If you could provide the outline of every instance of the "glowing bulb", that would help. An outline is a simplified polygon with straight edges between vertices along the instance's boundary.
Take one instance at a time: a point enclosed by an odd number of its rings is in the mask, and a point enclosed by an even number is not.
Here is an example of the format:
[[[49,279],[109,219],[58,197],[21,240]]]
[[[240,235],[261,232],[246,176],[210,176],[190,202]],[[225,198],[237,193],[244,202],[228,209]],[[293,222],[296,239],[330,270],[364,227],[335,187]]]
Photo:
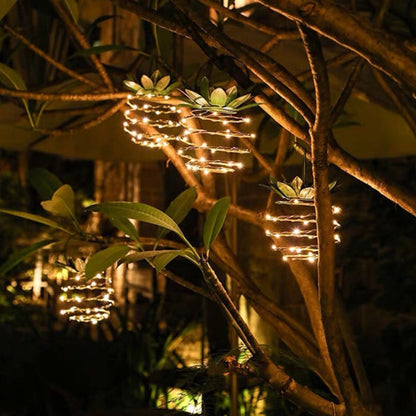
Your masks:
[[[146,117],[144,117],[142,121],[144,123],[148,123],[149,119]]]
[[[296,228],[293,230],[293,234],[298,235],[300,234],[300,230]]]
[[[271,247],[274,251],[277,251],[277,246],[273,244]]]
[[[288,259],[288,257],[287,256],[283,256],[282,260],[283,258],[283,261],[287,261]]]

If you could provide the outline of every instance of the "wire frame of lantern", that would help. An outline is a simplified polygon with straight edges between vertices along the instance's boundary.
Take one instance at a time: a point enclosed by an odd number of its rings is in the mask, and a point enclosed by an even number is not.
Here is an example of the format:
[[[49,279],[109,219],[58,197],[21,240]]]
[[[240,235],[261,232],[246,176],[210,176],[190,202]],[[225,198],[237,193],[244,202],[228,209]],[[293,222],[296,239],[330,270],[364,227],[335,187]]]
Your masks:
[[[231,145],[234,139],[254,139],[256,134],[240,131],[234,126],[243,123],[250,123],[250,118],[231,114],[221,113],[214,111],[193,109],[190,116],[182,117],[181,124],[184,128],[180,140],[183,146],[179,149],[178,153],[186,160],[185,164],[191,170],[206,173],[230,173],[243,168],[243,163],[240,161],[232,160],[229,156],[236,156],[249,154],[250,152],[247,148]],[[192,135],[199,135],[203,140],[201,144],[196,144],[192,139]],[[193,127],[193,121],[201,122],[204,128],[197,128]],[[204,150],[204,156],[198,157],[195,152],[199,150]]]
[[[272,246],[273,250],[282,252],[284,261],[295,260],[302,260],[314,263],[318,258],[318,251],[316,221],[315,211],[313,202],[309,201],[303,201],[295,198],[291,200],[276,202],[279,204],[291,205],[295,209],[302,208],[302,213],[287,215],[274,216],[266,214],[265,220],[279,226],[279,231],[266,230],[266,235],[273,238],[275,242]],[[341,208],[334,205],[331,210],[335,216],[341,212]],[[335,232],[334,237],[335,243],[340,243],[341,239],[339,234]],[[337,230],[342,225],[334,218],[334,230]],[[281,244],[276,243],[281,241]]]
[[[115,302],[113,298],[114,290],[111,286],[111,279],[106,277],[104,273],[100,273],[96,275],[90,280],[86,281],[84,273],[78,273],[70,277],[61,288],[61,294],[59,298],[60,304],[60,315],[66,317],[70,320],[85,323],[97,324],[98,322],[109,318],[111,308]]]
[[[170,85],[170,76],[161,77],[159,71],[155,71],[150,78],[144,74],[141,78],[141,85],[132,81],[124,81],[124,85],[136,94],[129,94],[127,98],[127,103],[128,108],[124,111],[124,117],[123,128],[132,138],[132,142],[141,146],[152,148],[159,148],[167,144],[168,141],[176,139],[175,128],[177,133],[180,127],[179,118],[181,110],[174,105],[164,102],[171,98],[169,93],[176,88],[178,84],[176,83]],[[144,132],[139,128],[148,126],[153,127],[154,133]]]
[[[175,106],[161,103],[154,103],[146,102],[141,98],[137,98],[129,94],[127,104],[130,107],[124,111],[124,117],[123,128],[132,138],[132,142],[139,145],[151,148],[159,148],[167,144],[168,140],[175,140],[177,135],[173,134],[172,130],[181,126],[178,120],[178,116],[182,111]],[[139,130],[141,126],[152,126],[157,131],[154,133],[147,133]],[[171,97],[167,96],[161,99],[168,99]],[[147,94],[151,98],[151,94]]]

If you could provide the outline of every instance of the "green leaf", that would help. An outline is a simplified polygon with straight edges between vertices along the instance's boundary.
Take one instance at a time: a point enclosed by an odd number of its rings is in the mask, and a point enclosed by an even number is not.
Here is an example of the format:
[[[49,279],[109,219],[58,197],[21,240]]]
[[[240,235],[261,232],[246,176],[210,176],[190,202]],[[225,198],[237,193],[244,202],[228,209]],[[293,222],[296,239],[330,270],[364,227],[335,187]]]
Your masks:
[[[292,180],[291,185],[291,187],[295,190],[296,194],[300,194],[299,193],[302,187],[303,183],[302,179],[297,176]]]
[[[141,79],[141,83],[144,88],[147,89],[152,89],[154,88],[154,84],[152,80],[146,75],[142,75]]]
[[[27,89],[26,85],[19,73],[18,74],[15,70],[4,64],[0,63],[0,82],[7,87],[13,89],[17,90],[26,91]],[[27,113],[28,117],[32,127],[34,126],[33,120],[31,114],[29,107],[28,100],[26,99],[22,99],[23,104]]]
[[[46,201],[41,202],[42,207],[47,211],[54,215],[61,217],[68,218],[76,220],[75,215],[75,211],[74,200],[75,198],[74,193],[70,185],[66,184],[62,186],[53,194],[51,199]]]
[[[228,105],[228,107],[235,108],[239,107],[240,106],[251,98],[251,94],[248,94],[241,96],[231,101]]]
[[[62,183],[57,176],[52,173],[46,169],[42,168],[34,168],[29,171],[29,182],[34,189],[36,190],[40,197],[44,200],[50,199],[55,191],[62,186]]]
[[[289,185],[283,182],[281,182],[277,181],[276,184],[277,188],[282,192],[285,197],[291,198],[295,198],[297,195],[297,194],[293,188]]]
[[[137,230],[133,223],[128,219],[127,218],[117,217],[109,217],[109,219],[113,225],[135,241],[140,245],[140,238]]]
[[[3,17],[7,15],[7,14],[11,9],[17,1],[18,0],[1,0],[0,3],[0,20],[4,18]]]
[[[165,213],[170,216],[177,224],[181,223],[187,215],[191,209],[197,197],[196,187],[193,187],[186,190],[177,196],[169,205]],[[156,233],[156,237],[159,241],[162,237],[167,234],[167,230],[164,228],[159,228]]]
[[[237,107],[239,108],[234,108],[234,110],[241,111],[252,108],[257,107],[261,104],[257,103],[254,102],[249,104],[242,106]]]
[[[142,89],[142,87],[138,84],[135,82],[128,80],[123,80],[123,84],[128,88],[134,91],[135,92]]]
[[[70,14],[75,22],[76,23],[78,23],[79,17],[79,12],[77,0],[64,0],[64,2]]]
[[[103,271],[123,257],[130,251],[130,247],[123,245],[119,245],[117,246],[113,246],[106,249],[100,251],[91,256],[86,264],[85,269],[85,278],[87,281],[94,277],[98,273]]]
[[[156,84],[158,80],[159,80],[161,76],[161,73],[158,69],[154,71],[151,76],[151,80],[153,81],[153,84]]]
[[[235,99],[238,95],[238,91],[236,86],[233,86],[226,90],[227,98],[225,105],[227,105]]]
[[[24,212],[4,209],[0,209],[0,212],[18,217],[30,220],[41,224],[49,226],[49,227],[58,229],[67,233],[72,234],[72,231],[70,231],[66,229],[56,222],[44,217],[37,215]]]
[[[169,253],[163,254],[158,255],[153,261],[153,264],[157,272],[159,272],[163,269],[172,261],[180,255],[180,250],[176,250],[176,252]]]
[[[212,105],[221,107],[224,106],[227,100],[227,95],[225,91],[221,88],[217,88],[212,91],[210,98],[210,102]]]
[[[116,44],[112,45],[106,45],[94,46],[90,48],[80,50],[71,55],[71,58],[79,56],[85,56],[96,55],[107,52],[112,51],[134,50],[136,51],[137,49],[129,46],[127,45],[119,44]]]
[[[337,183],[337,181],[334,181],[330,183],[329,186],[329,190],[332,191],[336,185]]]
[[[41,248],[56,242],[59,240],[50,239],[46,239],[48,240],[43,240],[35,243],[15,253],[11,254],[7,261],[0,266],[0,276],[3,275],[13,268],[26,258]]]
[[[168,75],[166,75],[158,81],[155,87],[155,89],[159,90],[163,90],[169,85],[170,81],[170,76]]]
[[[184,250],[177,250],[170,253],[164,253],[160,254],[153,259],[153,264],[157,272],[159,272],[165,268],[169,263],[179,256],[185,258],[189,260],[198,266],[198,259],[195,258],[195,254],[189,249]]]
[[[156,208],[143,203],[123,202],[107,202],[105,203],[93,205],[87,208],[87,210],[92,211],[102,212],[111,217],[120,217],[134,219],[163,227],[174,232],[189,246],[192,247],[178,226],[171,217]]]
[[[205,248],[208,252],[212,243],[218,235],[224,223],[230,202],[230,197],[225,197],[218,200],[214,205],[208,214],[204,225],[203,234],[203,239]]]
[[[201,80],[200,87],[201,94],[208,102],[209,98],[209,82],[208,78],[204,76]]]
[[[299,195],[302,199],[309,200],[313,200],[314,196],[314,189],[311,187],[305,187],[307,188],[303,188],[300,192]]]
[[[191,90],[187,89],[185,89],[185,95],[186,95],[194,102],[201,106],[208,106],[209,104],[207,100],[204,97],[197,93]]]
[[[159,255],[164,254],[168,254],[180,251],[181,250],[175,249],[173,250],[153,250],[137,252],[128,255],[124,257],[120,260],[120,263],[128,263],[135,262],[143,260],[151,259]]]
[[[178,88],[181,84],[180,80],[172,84],[162,92],[166,95],[170,94],[170,93]]]

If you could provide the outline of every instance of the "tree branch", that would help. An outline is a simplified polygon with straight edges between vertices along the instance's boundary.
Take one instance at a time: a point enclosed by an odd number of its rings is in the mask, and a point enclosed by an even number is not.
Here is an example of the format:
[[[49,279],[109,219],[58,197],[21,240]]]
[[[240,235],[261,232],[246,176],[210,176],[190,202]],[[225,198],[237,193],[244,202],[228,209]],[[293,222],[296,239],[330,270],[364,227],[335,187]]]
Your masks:
[[[416,89],[416,62],[403,45],[402,41],[378,28],[358,15],[335,3],[324,0],[311,0],[307,2],[303,0],[293,0],[289,2],[285,0],[259,0],[259,2],[268,8],[291,19],[306,25],[328,38],[358,54],[372,65],[388,75],[397,82],[411,87],[414,93]]]

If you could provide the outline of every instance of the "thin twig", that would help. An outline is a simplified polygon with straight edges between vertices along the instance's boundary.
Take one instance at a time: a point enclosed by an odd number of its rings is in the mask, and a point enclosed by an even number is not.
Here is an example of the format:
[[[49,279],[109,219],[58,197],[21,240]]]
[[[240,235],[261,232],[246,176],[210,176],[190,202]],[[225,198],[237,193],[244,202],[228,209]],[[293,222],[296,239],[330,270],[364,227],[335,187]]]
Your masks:
[[[218,3],[212,0],[198,0],[198,2],[203,4],[219,12],[225,16],[233,20],[241,23],[245,25],[253,28],[261,32],[274,36],[274,38],[281,40],[290,40],[299,39],[299,33],[295,30],[278,29],[255,20],[252,18],[247,17],[235,11],[225,7]]]
[[[60,17],[73,36],[77,41],[82,48],[86,49],[90,49],[91,47],[87,40],[78,27],[73,21],[72,19],[65,10],[59,1],[60,0],[51,0],[51,2]],[[92,54],[90,58],[96,68],[98,73],[102,79],[109,90],[110,91],[114,91],[114,88],[112,82],[107,73],[103,65],[96,55]]]
[[[4,29],[18,39],[36,54],[55,67],[72,78],[76,79],[83,83],[92,87],[95,89],[100,88],[102,89],[102,86],[91,80],[81,75],[74,71],[57,61],[28,40],[22,35],[17,32],[6,24],[4,24],[3,27]]]
[[[123,107],[127,100],[122,100],[116,104],[97,116],[93,119],[78,125],[65,129],[56,129],[52,130],[42,129],[35,129],[39,132],[45,134],[49,136],[58,136],[67,134],[70,135],[76,134],[76,133],[90,129],[100,124],[109,118]],[[36,142],[31,143],[31,147],[36,144],[38,144],[37,140]]]
[[[330,125],[332,126],[336,121],[341,114],[347,102],[350,97],[359,77],[364,66],[365,61],[359,59],[354,65],[348,77],[343,89],[340,94],[336,103],[333,108],[331,112],[330,119]]]
[[[407,101],[401,96],[400,91],[394,91],[386,80],[383,74],[382,74],[377,70],[373,68],[372,71],[374,77],[377,81],[380,86],[386,94],[393,102],[406,121],[415,136],[416,136],[416,121],[413,115],[410,110],[411,107]]]

